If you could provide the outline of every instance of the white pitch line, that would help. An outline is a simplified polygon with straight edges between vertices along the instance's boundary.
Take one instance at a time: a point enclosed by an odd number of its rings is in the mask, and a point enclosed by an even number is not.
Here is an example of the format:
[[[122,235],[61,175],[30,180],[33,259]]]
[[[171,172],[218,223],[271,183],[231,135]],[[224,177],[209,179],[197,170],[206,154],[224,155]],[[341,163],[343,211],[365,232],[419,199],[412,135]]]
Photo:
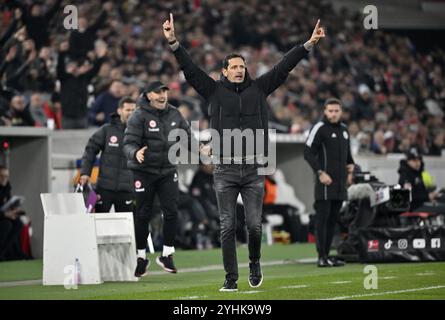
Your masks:
[[[340,300],[357,298],[364,297],[379,296],[391,294],[397,294],[401,293],[414,292],[439,289],[445,288],[445,285],[440,285],[438,286],[426,287],[420,288],[408,289],[404,290],[390,291],[376,293],[366,294],[362,294],[346,296],[339,296],[331,298],[321,299],[322,300]]]
[[[253,294],[263,292],[261,291],[240,291],[237,293],[244,294]]]
[[[18,286],[37,285],[42,285],[42,280],[40,279],[41,280],[36,279],[38,280],[30,280],[18,281],[4,282],[0,282],[0,287],[14,287]]]
[[[315,263],[317,259],[311,258],[302,258],[304,259],[292,260],[277,260],[260,262],[262,267],[269,266],[273,266],[304,263],[312,262]],[[190,273],[199,272],[214,271],[223,270],[223,265],[208,265],[208,266],[179,269],[177,273]],[[152,271],[148,270],[147,276],[161,275],[165,275],[167,273],[164,271]],[[249,268],[249,263],[241,263],[238,268]]]
[[[262,266],[274,266],[294,264],[316,263],[317,259],[313,258],[301,258],[303,259],[289,260],[277,260],[260,262]],[[189,268],[179,269],[178,273],[188,273],[201,272],[216,271],[223,270],[223,265],[209,265],[201,267],[193,267]],[[0,287],[9,287],[24,286],[29,285],[42,284],[42,279],[36,279],[34,280],[18,281],[0,282]],[[153,271],[149,269],[147,275],[148,277],[153,276],[164,275],[167,273],[164,271]],[[249,263],[241,263],[238,268],[249,268]]]
[[[206,296],[187,296],[183,297],[179,297],[178,300],[182,300],[195,299],[200,299],[208,297]]]
[[[343,284],[350,283],[353,281],[337,281],[333,282],[330,282],[330,284]]]
[[[390,279],[394,279],[398,277],[392,276],[387,276],[385,277],[379,277],[379,279],[385,280]]]
[[[307,285],[293,285],[289,286],[283,286],[279,288],[281,289],[292,289],[305,288],[309,286]]]
[[[418,273],[415,275],[420,276],[432,276],[436,273],[429,272],[425,272],[423,273]]]

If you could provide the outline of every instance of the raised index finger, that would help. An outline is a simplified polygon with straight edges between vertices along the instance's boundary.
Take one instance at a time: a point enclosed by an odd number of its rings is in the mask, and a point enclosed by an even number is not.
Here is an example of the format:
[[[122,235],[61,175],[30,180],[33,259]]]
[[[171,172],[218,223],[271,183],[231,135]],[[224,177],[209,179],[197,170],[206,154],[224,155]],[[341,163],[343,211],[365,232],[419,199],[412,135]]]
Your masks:
[[[315,27],[317,30],[319,28],[320,20],[321,19],[318,19]]]
[[[171,12],[170,15],[170,22],[172,25],[174,21],[173,17],[173,15]]]

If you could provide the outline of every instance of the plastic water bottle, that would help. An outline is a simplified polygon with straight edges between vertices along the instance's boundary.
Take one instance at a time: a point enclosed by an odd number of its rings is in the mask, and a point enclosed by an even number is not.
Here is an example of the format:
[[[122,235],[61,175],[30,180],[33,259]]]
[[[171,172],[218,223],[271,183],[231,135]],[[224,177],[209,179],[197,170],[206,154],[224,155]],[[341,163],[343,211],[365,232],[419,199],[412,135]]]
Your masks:
[[[47,128],[51,130],[54,130],[55,128],[55,120],[51,118],[49,119],[47,119]]]
[[[75,270],[74,279],[75,285],[77,285],[81,284],[81,276],[80,263],[78,257],[77,259],[76,257],[74,267],[75,265]]]

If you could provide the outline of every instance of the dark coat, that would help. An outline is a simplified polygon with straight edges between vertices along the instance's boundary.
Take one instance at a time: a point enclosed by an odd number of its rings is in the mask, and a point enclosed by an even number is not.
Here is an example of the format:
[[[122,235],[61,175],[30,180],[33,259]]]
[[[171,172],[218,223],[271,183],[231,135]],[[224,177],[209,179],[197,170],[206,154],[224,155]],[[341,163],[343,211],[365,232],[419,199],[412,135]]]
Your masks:
[[[94,43],[97,37],[96,33],[102,26],[105,22],[108,16],[106,11],[103,11],[93,24],[91,25],[82,33],[77,30],[71,31],[69,39],[69,54],[76,59],[80,60],[87,56],[88,51],[94,50]]]
[[[1,186],[0,184],[0,219],[3,219],[5,214],[1,209],[2,206],[8,202],[11,197],[11,187],[10,182],[6,182],[8,183],[4,186]]]
[[[90,123],[99,126],[110,121],[110,115],[116,112],[119,103],[120,97],[116,97],[112,95],[109,91],[107,91],[100,94],[96,99],[90,111]],[[102,111],[105,115],[104,121],[100,123],[96,119],[97,114],[101,113]]]
[[[87,118],[87,113],[88,111],[87,106],[88,92],[87,88],[91,81],[99,71],[104,59],[100,58],[95,61],[92,68],[87,72],[78,76],[75,76],[66,72],[65,67],[65,60],[66,54],[60,52],[59,54],[57,69],[57,76],[61,83],[61,98],[62,114],[64,117],[75,118]]]
[[[104,125],[95,132],[89,140],[85,149],[82,159],[81,175],[86,175],[90,176],[97,154],[101,153],[100,159],[99,178],[98,176],[97,188],[111,191],[124,192],[133,192],[133,177],[132,173],[127,167],[127,160],[123,151],[123,144],[125,125],[121,121],[118,115],[114,114],[111,118],[111,123]]]
[[[168,137],[171,130],[182,129],[187,133],[188,147],[190,148],[192,138],[191,133],[190,126],[175,107],[169,105],[163,110],[159,110],[151,106],[147,98],[144,96],[137,101],[137,109],[131,116],[128,121],[124,139],[124,151],[128,161],[128,167],[133,170],[141,171],[146,173],[163,175],[168,174],[176,170],[176,163],[171,163],[168,158],[169,150],[177,141],[169,141]],[[141,165],[136,159],[136,152],[145,146],[149,147],[145,150],[144,161]]]
[[[268,127],[268,105],[266,98],[286,80],[290,71],[294,68],[301,59],[307,56],[308,51],[302,46],[296,46],[292,49],[268,72],[253,81],[247,72],[243,83],[232,83],[223,76],[217,82],[195,65],[183,46],[179,45],[174,54],[188,82],[209,104],[210,127],[217,130],[220,138],[220,149],[214,147],[213,154],[217,157],[222,156],[256,156],[267,155]],[[232,155],[223,155],[224,145],[223,129],[252,129],[255,134],[256,129],[264,130],[264,136],[259,143],[263,146],[262,150],[247,150],[244,142],[241,155],[232,153],[234,149],[233,142],[229,142]],[[257,146],[256,138],[251,146]]]
[[[417,208],[421,206],[425,202],[430,201],[429,194],[425,185],[422,178],[423,164],[419,170],[415,170],[408,165],[407,160],[400,160],[400,166],[398,170],[399,176],[399,184],[403,187],[408,182],[411,186],[411,197],[412,195],[411,208],[412,210]]]
[[[334,124],[325,119],[316,124],[311,130],[307,139],[304,152],[304,157],[311,167],[314,172],[315,184],[315,200],[347,200],[347,165],[354,163],[350,149],[350,140],[349,133],[345,124],[342,123]],[[328,186],[322,184],[319,180],[318,171],[320,170],[324,171],[332,178],[332,184]]]

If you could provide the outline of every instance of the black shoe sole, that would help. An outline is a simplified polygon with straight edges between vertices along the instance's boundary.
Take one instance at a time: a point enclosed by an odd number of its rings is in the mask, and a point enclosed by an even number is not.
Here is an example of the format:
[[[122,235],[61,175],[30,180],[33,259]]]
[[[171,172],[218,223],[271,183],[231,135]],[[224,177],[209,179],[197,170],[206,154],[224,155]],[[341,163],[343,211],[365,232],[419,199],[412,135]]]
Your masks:
[[[164,266],[164,265],[160,260],[158,256],[156,259],[156,263],[165,271],[169,273],[177,273],[177,269],[170,269]]]
[[[255,285],[252,285],[250,281],[250,279],[248,279],[249,284],[251,288],[257,288],[261,286],[263,282],[264,277],[262,274],[261,281],[260,280],[259,284]]]
[[[139,274],[135,272],[134,276],[139,278],[142,277],[146,276],[148,273],[148,269],[150,265],[150,261],[149,259],[147,265],[145,269],[145,273],[141,274]]]
[[[343,267],[346,265],[344,264],[334,264],[333,267]]]
[[[322,268],[328,268],[333,266],[331,265],[317,265],[317,267]]]

